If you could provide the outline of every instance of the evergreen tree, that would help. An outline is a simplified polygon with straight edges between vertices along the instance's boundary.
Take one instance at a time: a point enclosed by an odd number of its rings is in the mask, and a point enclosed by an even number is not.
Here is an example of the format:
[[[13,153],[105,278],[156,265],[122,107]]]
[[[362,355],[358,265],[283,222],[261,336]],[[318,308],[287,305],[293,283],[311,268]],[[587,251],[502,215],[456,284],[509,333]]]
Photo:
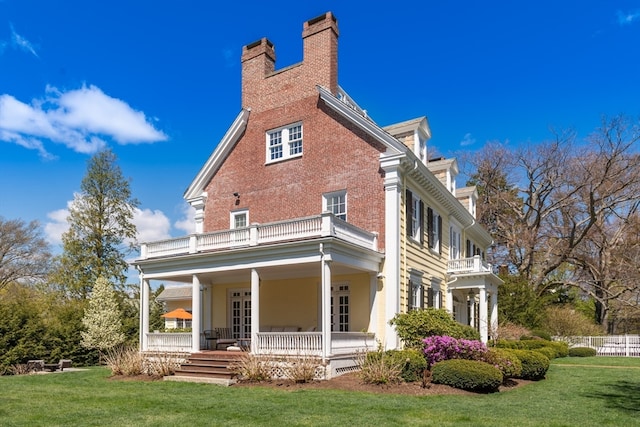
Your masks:
[[[85,312],[82,322],[87,331],[81,332],[82,338],[82,345],[87,348],[93,348],[103,351],[107,350],[121,344],[125,341],[125,336],[122,330],[122,313],[119,306],[116,293],[111,283],[102,276],[96,282],[89,300],[89,305]]]
[[[128,265],[124,257],[134,248],[137,227],[132,223],[134,211],[139,202],[131,196],[129,181],[125,179],[116,163],[116,156],[108,149],[94,155],[88,163],[87,172],[81,183],[81,191],[76,196],[70,207],[68,220],[70,228],[63,236],[63,254],[59,257],[57,270],[52,277],[53,281],[72,296],[87,298],[93,284],[101,276],[114,283],[121,290],[124,286]]]

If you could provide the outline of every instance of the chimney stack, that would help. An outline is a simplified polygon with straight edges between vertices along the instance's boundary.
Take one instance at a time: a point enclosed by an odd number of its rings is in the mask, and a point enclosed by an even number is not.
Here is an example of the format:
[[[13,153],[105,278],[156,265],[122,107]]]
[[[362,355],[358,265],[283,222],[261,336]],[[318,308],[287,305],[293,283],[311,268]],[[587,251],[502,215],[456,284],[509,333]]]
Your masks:
[[[337,77],[337,51],[339,34],[337,20],[331,11],[305,22],[302,35],[303,39],[303,63],[308,73],[313,73],[317,80],[317,84],[325,87],[335,94],[338,88]]]

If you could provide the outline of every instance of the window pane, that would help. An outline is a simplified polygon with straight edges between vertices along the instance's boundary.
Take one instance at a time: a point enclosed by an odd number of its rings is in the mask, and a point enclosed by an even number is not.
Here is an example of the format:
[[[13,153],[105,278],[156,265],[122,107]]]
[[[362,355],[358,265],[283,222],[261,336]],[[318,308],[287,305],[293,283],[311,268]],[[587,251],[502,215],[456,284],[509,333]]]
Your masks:
[[[343,220],[346,220],[346,194],[342,194],[334,195],[327,198],[327,210],[332,213],[337,217]]]
[[[272,160],[282,158],[283,154],[282,143],[282,131],[277,131],[269,134],[269,141],[270,159]]]
[[[243,214],[236,214],[234,217],[234,228],[239,228],[246,227],[247,225],[247,218],[246,213],[241,213]]]
[[[289,133],[289,137],[290,155],[302,154],[302,125],[298,125],[288,129]]]

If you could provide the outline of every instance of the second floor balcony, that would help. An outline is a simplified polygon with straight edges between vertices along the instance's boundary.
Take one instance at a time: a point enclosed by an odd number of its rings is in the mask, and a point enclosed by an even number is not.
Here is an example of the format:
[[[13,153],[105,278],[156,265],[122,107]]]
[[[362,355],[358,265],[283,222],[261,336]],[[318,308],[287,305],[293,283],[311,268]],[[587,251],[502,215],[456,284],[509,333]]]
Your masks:
[[[140,259],[147,259],[199,253],[200,252],[231,249],[323,237],[336,237],[351,243],[374,251],[378,251],[378,237],[377,233],[364,230],[336,217],[330,213],[326,212],[321,215],[263,224],[254,224],[248,227],[192,235],[160,241],[144,243],[140,244]]]
[[[447,274],[462,274],[485,273],[492,273],[493,271],[492,265],[483,260],[480,256],[477,255],[473,257],[449,260],[447,264]]]

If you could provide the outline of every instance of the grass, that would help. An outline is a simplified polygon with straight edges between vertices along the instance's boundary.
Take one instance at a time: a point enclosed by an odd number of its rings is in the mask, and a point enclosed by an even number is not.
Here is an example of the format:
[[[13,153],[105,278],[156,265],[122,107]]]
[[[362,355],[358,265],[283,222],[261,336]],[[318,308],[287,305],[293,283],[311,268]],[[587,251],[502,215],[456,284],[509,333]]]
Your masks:
[[[222,425],[228,426],[269,425],[295,426],[350,425],[403,426],[407,425],[444,426],[624,426],[640,425],[640,368],[640,358],[560,358],[552,363],[546,379],[511,391],[487,395],[414,397],[327,390],[276,390],[264,388],[236,388],[202,384],[169,382],[109,381],[109,371],[103,368],[94,368],[81,372],[67,372],[58,374],[0,377],[0,424],[4,426],[199,426]]]

